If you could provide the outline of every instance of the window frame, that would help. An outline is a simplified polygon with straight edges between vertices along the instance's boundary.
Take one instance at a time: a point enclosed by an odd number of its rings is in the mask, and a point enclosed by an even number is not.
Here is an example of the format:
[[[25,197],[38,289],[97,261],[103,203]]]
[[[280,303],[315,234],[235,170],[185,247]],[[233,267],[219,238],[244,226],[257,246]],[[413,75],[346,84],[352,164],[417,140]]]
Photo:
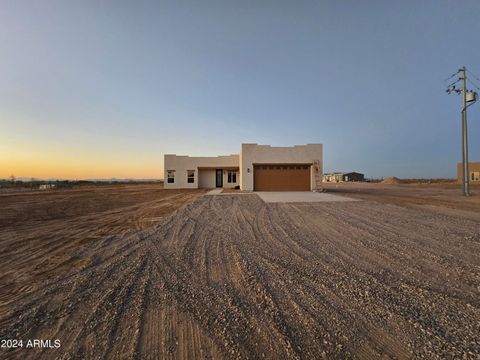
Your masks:
[[[175,172],[177,171],[173,170],[167,170],[167,183],[170,184],[174,184],[175,182]]]
[[[187,183],[190,184],[194,184],[195,182],[195,170],[187,170]]]
[[[228,170],[227,173],[227,183],[232,184],[236,184],[237,182],[237,171],[232,170]],[[233,180],[235,181],[232,181]]]

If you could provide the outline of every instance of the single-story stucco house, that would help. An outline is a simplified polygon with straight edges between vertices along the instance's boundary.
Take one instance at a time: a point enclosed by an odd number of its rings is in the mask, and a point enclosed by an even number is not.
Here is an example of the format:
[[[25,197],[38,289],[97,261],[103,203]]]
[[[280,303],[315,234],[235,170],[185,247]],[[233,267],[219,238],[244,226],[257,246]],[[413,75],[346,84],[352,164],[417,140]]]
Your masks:
[[[323,176],[323,182],[352,182],[365,181],[365,179],[364,174],[356,172],[343,173],[335,172],[333,173],[325,173]]]
[[[297,145],[292,147],[273,147],[268,145],[248,144],[242,144],[240,154],[212,157],[193,157],[181,155],[169,154],[164,154],[164,188],[169,189],[194,188],[234,188],[238,186],[241,190],[248,191],[310,191],[321,190],[322,182],[322,144]]]

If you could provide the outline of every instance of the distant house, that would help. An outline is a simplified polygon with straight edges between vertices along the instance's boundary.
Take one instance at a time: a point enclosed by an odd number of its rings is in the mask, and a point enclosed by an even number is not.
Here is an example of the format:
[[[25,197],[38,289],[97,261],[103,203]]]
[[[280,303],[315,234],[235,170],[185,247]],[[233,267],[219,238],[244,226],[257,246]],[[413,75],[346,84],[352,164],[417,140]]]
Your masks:
[[[343,173],[325,173],[323,176],[323,182],[342,182],[343,180]]]
[[[352,172],[346,173],[334,172],[336,173],[327,173],[323,175],[323,182],[346,182],[365,181],[364,174],[356,172]]]
[[[39,187],[40,190],[49,190],[57,188],[55,184],[41,184]]]
[[[352,172],[348,173],[345,173],[344,176],[344,181],[365,181],[365,179],[364,174],[356,172]]]
[[[480,183],[480,162],[470,162],[468,163],[469,171],[469,181],[473,183]],[[457,178],[459,182],[462,182],[463,177],[462,174],[462,163],[458,163],[457,166]]]

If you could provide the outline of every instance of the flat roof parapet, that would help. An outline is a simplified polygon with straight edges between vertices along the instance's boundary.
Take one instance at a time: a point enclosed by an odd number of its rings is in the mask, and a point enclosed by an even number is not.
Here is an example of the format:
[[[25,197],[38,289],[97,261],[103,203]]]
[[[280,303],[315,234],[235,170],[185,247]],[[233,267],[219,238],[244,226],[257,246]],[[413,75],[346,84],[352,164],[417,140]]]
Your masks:
[[[324,144],[318,143],[312,143],[300,145],[284,146],[274,146],[266,144],[248,143],[242,143],[242,145],[255,145],[260,147],[279,148],[289,148],[300,147],[304,147],[310,145],[322,145]]]
[[[187,155],[169,154],[163,154],[166,156],[186,157],[189,158],[217,158],[226,157],[239,156],[239,154],[222,155],[212,156],[193,156]]]

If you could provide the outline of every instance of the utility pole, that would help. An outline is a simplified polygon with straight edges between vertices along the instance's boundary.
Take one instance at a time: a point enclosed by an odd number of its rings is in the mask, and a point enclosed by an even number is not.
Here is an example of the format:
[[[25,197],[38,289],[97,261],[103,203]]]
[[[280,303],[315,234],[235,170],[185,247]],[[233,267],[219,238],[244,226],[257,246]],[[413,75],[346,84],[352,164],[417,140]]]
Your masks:
[[[462,80],[462,170],[462,178],[463,196],[470,196],[469,185],[468,157],[468,148],[467,109],[467,91],[466,84],[467,80],[466,76],[466,69],[464,65],[460,70],[460,77]]]
[[[469,91],[467,88],[467,81],[473,84],[476,89],[480,90],[480,87],[471,80],[467,78],[467,70],[471,75],[471,71],[468,71],[464,65],[463,67],[444,81],[447,81],[459,75],[458,79],[447,86],[446,92],[449,94],[453,93],[458,95],[462,94],[462,108],[461,113],[462,135],[461,144],[462,142],[462,188],[464,196],[470,196],[469,181],[468,147],[467,112],[467,108],[472,105],[477,101],[477,93],[474,91]],[[461,89],[456,88],[456,84],[461,81]],[[474,78],[480,81],[480,79],[472,75]]]

